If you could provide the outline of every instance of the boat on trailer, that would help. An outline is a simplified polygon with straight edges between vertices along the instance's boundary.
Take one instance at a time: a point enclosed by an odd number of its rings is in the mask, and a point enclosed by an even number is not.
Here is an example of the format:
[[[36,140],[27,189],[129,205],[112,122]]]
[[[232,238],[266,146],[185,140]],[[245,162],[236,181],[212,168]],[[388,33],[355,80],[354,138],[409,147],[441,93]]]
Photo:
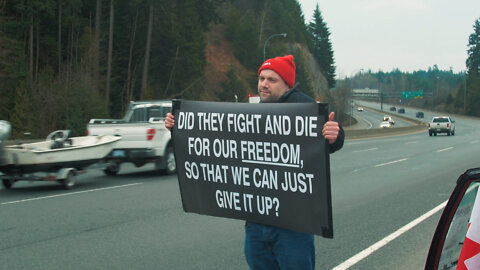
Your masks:
[[[44,141],[29,143],[20,143],[13,145],[3,146],[5,139],[10,131],[4,122],[0,124],[0,177],[5,188],[10,188],[14,182],[21,180],[38,181],[58,181],[63,184],[66,189],[71,188],[75,183],[74,178],[77,174],[84,172],[85,168],[101,160],[113,150],[121,137],[108,135],[72,137],[69,137],[71,131],[67,130],[58,130],[50,133]]]

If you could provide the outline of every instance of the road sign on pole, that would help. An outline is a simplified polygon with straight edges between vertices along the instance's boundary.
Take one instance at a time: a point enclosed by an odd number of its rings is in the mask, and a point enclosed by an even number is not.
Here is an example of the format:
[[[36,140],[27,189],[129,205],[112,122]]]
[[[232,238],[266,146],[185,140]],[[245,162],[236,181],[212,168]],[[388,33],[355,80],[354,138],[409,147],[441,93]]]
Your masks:
[[[402,99],[414,99],[423,98],[423,90],[418,90],[420,91],[402,91]]]

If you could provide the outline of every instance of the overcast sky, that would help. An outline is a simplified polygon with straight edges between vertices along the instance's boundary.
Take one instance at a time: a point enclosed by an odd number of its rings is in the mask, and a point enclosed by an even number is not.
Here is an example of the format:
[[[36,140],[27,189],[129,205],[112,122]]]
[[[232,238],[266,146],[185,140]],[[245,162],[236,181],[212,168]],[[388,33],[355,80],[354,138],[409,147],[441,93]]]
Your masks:
[[[476,19],[480,19],[480,0],[322,0],[297,0],[301,4],[306,22],[310,23],[317,2],[324,19],[331,33],[330,38],[333,48],[338,78],[349,77],[361,70],[366,71],[370,69],[374,72],[381,70],[387,72],[395,68],[405,71],[426,70],[436,64],[442,70],[452,70],[456,72],[462,72],[466,70],[468,36],[474,32],[473,26]]]

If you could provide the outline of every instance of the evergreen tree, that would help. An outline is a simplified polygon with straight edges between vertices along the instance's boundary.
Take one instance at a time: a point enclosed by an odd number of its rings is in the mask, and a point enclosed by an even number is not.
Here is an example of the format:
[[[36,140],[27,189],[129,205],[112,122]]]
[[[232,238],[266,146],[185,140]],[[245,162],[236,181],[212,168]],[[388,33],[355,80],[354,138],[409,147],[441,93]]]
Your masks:
[[[311,85],[311,81],[309,78],[305,69],[306,65],[303,57],[299,54],[294,54],[294,60],[296,67],[296,77],[295,79],[296,83],[299,83],[299,90],[308,95],[314,98],[318,98],[318,94],[316,93],[315,92]]]
[[[234,102],[241,101],[245,101],[247,98],[248,85],[247,85],[242,81],[238,79],[234,66],[230,66],[230,67],[227,73],[228,81],[220,83],[224,91],[217,94],[220,101]]]
[[[309,30],[312,36],[313,40],[313,54],[323,69],[325,73],[328,83],[329,88],[333,88],[335,85],[335,71],[334,58],[332,46],[331,42],[329,38],[330,34],[328,27],[324,21],[319,8],[318,3],[313,15],[313,19],[309,26]]]
[[[466,61],[467,68],[469,75],[473,75],[477,74],[478,75],[480,68],[480,19],[475,20],[474,29],[474,33],[473,33],[469,36],[468,51],[468,57]]]
[[[16,94],[14,102],[13,112],[10,119],[12,131],[11,136],[13,138],[25,138],[23,134],[35,132],[36,116],[30,112],[35,112],[35,107],[34,96],[31,89],[22,81],[15,89]],[[36,134],[33,134],[34,139]]]
[[[474,32],[469,36],[468,51],[468,57],[466,61],[467,69],[467,109],[467,114],[476,116],[480,116],[480,108],[478,105],[480,102],[480,72],[479,74],[480,66],[480,19],[477,19],[474,24]]]
[[[288,0],[273,0],[269,6],[269,11],[267,16],[269,21],[269,26],[266,30],[270,33],[266,33],[265,38],[267,38],[269,34],[281,33],[286,32],[288,35],[288,41],[294,41],[300,43],[307,43],[308,36],[308,32],[305,25],[305,21],[302,13],[300,4],[296,1]],[[272,57],[270,55],[267,59]]]
[[[259,27],[257,27],[253,11],[249,10],[244,13],[234,6],[231,6],[228,15],[226,19],[227,23],[227,38],[234,44],[234,54],[239,61],[243,65],[248,69],[255,70],[258,66],[262,59],[257,43],[258,32]]]

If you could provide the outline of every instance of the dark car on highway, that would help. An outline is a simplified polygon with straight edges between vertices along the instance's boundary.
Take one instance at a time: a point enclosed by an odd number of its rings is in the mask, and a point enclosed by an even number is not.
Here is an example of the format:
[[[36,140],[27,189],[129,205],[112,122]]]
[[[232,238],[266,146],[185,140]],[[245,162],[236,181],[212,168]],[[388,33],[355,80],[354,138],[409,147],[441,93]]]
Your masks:
[[[392,106],[391,108],[390,106],[390,111],[396,111],[396,107]]]
[[[400,108],[398,111],[398,113],[405,113],[405,109],[404,108]]]
[[[416,118],[424,118],[424,113],[422,112],[417,112],[416,114]]]

